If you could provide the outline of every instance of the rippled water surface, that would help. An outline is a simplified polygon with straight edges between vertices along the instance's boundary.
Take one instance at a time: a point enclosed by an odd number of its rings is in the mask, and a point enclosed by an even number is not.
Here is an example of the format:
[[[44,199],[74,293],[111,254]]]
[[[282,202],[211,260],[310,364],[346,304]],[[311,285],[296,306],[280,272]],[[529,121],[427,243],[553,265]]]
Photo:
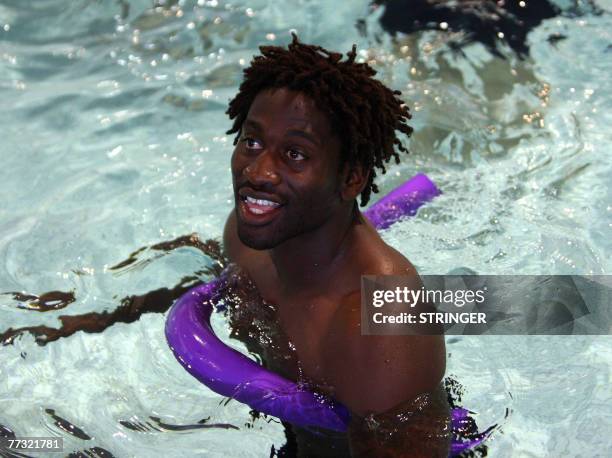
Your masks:
[[[462,266],[486,274],[612,274],[611,248],[612,104],[612,4],[608,1],[581,10],[568,1],[558,3],[567,12],[543,22],[527,36],[531,54],[521,59],[499,39],[499,56],[477,43],[454,49],[455,32],[425,31],[391,38],[377,22],[383,8],[372,9],[366,1],[347,2],[185,1],[156,9],[150,0],[49,0],[36,2],[1,0],[0,9],[0,123],[2,167],[0,171],[0,330],[34,325],[59,326],[58,316],[115,310],[123,297],[174,286],[183,278],[210,267],[214,262],[196,250],[183,247],[164,256],[147,255],[131,269],[109,269],[139,248],[197,231],[201,239],[219,238],[231,205],[229,163],[232,139],[223,134],[230,126],[223,111],[235,93],[244,67],[261,44],[286,44],[293,28],[302,40],[345,52],[356,42],[361,59],[370,61],[386,84],[402,91],[414,112],[411,154],[381,178],[381,189],[386,192],[420,170],[430,175],[445,192],[413,218],[388,229],[384,238],[411,259],[422,273],[445,273]],[[101,447],[116,456],[266,456],[285,442],[282,428],[277,422],[251,421],[248,407],[222,399],[195,381],[176,363],[163,338],[164,314],[149,313],[132,323],[119,323],[98,334],[77,333],[41,347],[27,334],[0,348],[0,424],[21,436],[62,434],[68,451]],[[465,337],[448,339],[448,370],[465,388],[464,401],[482,425],[501,424],[489,441],[489,456],[609,456],[612,451],[611,337],[553,337]],[[27,308],[28,301],[14,292],[36,296],[53,290],[74,294],[74,300],[61,309],[41,313]],[[226,325],[219,315],[214,324],[231,346]]]

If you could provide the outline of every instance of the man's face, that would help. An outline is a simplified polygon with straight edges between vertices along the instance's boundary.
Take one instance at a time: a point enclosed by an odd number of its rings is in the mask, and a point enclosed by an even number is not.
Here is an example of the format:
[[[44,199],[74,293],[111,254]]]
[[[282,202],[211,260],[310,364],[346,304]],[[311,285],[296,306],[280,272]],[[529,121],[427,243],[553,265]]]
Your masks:
[[[340,141],[333,132],[328,117],[317,108],[313,100],[301,93],[283,88],[263,91],[257,95],[242,126],[239,141],[234,151],[231,163],[235,196],[239,238],[246,245],[255,249],[270,249],[289,239],[320,227],[341,205],[340,182]]]

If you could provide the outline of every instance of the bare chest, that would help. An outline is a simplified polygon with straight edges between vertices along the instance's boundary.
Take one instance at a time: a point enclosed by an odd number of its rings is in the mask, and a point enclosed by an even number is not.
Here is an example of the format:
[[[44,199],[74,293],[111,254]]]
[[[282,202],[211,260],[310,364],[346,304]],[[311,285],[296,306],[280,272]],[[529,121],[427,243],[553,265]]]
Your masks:
[[[349,342],[345,337],[348,328],[354,320],[349,309],[343,305],[342,298],[331,296],[332,297],[304,299],[287,302],[281,299],[278,304],[277,315],[278,324],[292,351],[292,373],[284,373],[293,379],[313,384],[320,390],[330,395],[334,395],[334,386],[337,380],[338,368],[342,366],[342,361],[346,356]],[[289,364],[283,370],[289,369]]]
[[[340,279],[336,282],[337,288],[329,288],[307,296],[291,292],[283,294],[279,279],[274,269],[256,268],[249,272],[259,292],[266,303],[271,304],[274,312],[266,318],[272,322],[266,324],[270,332],[270,345],[263,356],[270,369],[288,378],[313,384],[323,391],[332,394],[337,370],[346,354],[346,349],[349,344],[345,337],[347,329],[352,326],[358,331],[359,323],[354,323],[359,314],[360,295],[358,282],[354,285]]]

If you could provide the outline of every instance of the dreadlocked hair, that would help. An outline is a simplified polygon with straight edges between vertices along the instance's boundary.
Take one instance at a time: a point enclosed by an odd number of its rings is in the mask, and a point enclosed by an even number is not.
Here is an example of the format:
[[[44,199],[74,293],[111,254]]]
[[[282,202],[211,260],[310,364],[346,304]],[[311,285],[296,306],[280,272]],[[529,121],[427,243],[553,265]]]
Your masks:
[[[347,59],[342,61],[342,54],[329,51],[319,46],[304,44],[298,41],[297,35],[292,33],[293,39],[287,49],[277,46],[260,46],[261,55],[254,57],[249,67],[244,70],[244,79],[235,98],[230,101],[227,113],[234,124],[227,134],[236,134],[234,145],[238,142],[242,125],[254,99],[261,90],[283,88],[303,93],[311,98],[319,109],[326,113],[343,144],[341,155],[341,164],[360,165],[369,173],[368,181],[361,195],[361,205],[367,205],[372,192],[377,193],[379,188],[373,182],[378,168],[383,174],[387,171],[385,165],[393,157],[396,163],[400,162],[399,154],[395,150],[395,145],[402,152],[409,153],[395,134],[398,131],[410,136],[413,130],[407,123],[411,116],[408,106],[399,98],[401,91],[393,91],[374,78],[376,71],[367,64],[355,62],[356,54],[356,44],[347,55]]]

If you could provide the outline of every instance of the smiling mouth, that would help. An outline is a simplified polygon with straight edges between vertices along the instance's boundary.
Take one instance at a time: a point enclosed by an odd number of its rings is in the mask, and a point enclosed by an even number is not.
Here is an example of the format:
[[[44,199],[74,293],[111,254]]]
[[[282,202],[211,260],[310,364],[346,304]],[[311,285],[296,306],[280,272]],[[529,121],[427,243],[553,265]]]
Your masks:
[[[253,224],[265,224],[273,219],[283,206],[282,204],[268,199],[260,199],[246,195],[239,195],[240,203],[240,208],[243,219],[245,222]]]
[[[240,198],[248,211],[256,215],[262,215],[273,211],[281,206],[281,204],[270,200],[264,199],[256,199],[252,197],[248,196],[244,196]]]

